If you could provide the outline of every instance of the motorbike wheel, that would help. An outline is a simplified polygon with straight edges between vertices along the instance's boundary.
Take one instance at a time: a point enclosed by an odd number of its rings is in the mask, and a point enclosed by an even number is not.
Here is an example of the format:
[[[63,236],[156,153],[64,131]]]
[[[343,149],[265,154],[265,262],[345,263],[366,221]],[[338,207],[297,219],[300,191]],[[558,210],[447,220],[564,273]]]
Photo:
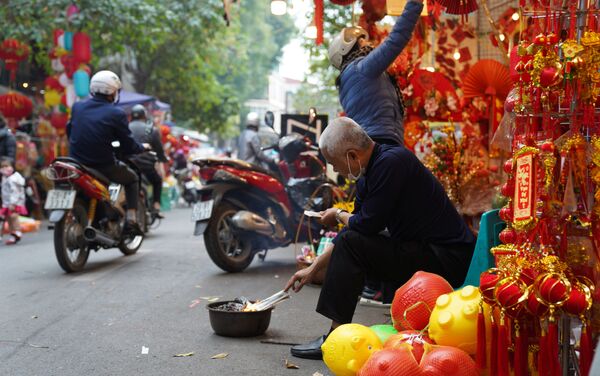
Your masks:
[[[68,273],[81,271],[86,264],[89,254],[89,248],[84,238],[83,233],[88,221],[87,214],[84,203],[78,200],[74,203],[74,207],[68,212],[64,216],[60,221],[55,224],[54,231],[54,241],[55,253],[59,264],[64,271]]]
[[[226,201],[222,201],[213,212],[207,228],[204,234],[204,240],[208,255],[217,266],[223,270],[231,273],[240,272],[246,269],[250,264],[254,257],[250,244],[243,244],[240,240],[235,238],[229,223],[230,218],[240,210]]]
[[[119,250],[126,256],[135,254],[141,246],[144,239],[144,235],[138,235],[134,236],[128,236],[122,239],[118,246]],[[143,230],[147,228],[146,214],[147,207],[146,209],[145,199],[142,194],[138,199],[137,220],[140,225],[140,228]]]

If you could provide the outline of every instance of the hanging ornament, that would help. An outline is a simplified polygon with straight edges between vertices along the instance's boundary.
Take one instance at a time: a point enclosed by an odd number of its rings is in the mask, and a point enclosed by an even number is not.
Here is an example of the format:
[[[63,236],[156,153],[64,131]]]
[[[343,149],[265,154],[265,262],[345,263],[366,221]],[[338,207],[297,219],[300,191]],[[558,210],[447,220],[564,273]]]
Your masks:
[[[57,29],[53,30],[53,41],[55,46],[58,47],[59,45],[59,38],[64,34],[64,30],[60,29]],[[64,47],[64,44],[63,45]]]
[[[64,36],[63,34],[64,42],[64,49],[70,52],[72,51],[73,47],[73,33],[69,31],[65,31]]]
[[[68,122],[69,118],[68,114],[59,112],[53,112],[51,116],[50,121],[51,125],[56,129],[58,134],[60,135],[64,134],[66,126]]]
[[[76,95],[79,97],[87,97],[89,93],[90,76],[85,70],[79,69],[74,73],[73,77],[73,81]]]
[[[314,0],[315,8],[314,22],[317,30],[316,41],[315,40],[316,45],[321,45],[323,42],[323,25],[324,9],[323,0]]]
[[[82,32],[76,32],[73,38],[73,54],[75,61],[79,64],[86,64],[90,62],[91,56],[90,37],[86,33]]]
[[[47,91],[50,90],[54,90],[58,92],[62,92],[64,89],[62,85],[61,85],[57,76],[50,76],[46,78],[44,82],[44,86]]]
[[[6,118],[11,119],[15,119],[17,120],[28,117],[32,113],[33,104],[31,100],[27,97],[23,95],[16,92],[10,92],[0,96],[0,111]]]
[[[10,73],[10,80],[15,82],[16,76],[16,72],[19,62],[28,58],[29,52],[29,46],[15,39],[5,39],[0,46],[0,59],[4,60],[5,69],[7,69]]]
[[[68,108],[72,108],[72,107],[75,102],[77,98],[76,92],[73,84],[71,84],[66,87],[65,93],[66,99],[66,104]]]
[[[62,85],[65,89],[71,82],[72,81],[68,78],[66,73],[61,73],[58,79],[58,80],[61,86]]]
[[[66,17],[69,22],[73,21],[73,18],[79,14],[79,8],[74,4],[70,4],[67,8],[66,13]]]
[[[56,58],[51,60],[51,66],[53,71],[58,72],[63,72],[64,70],[64,66],[61,61],[60,58]]]
[[[72,79],[74,73],[78,66],[73,55],[65,55],[60,58],[61,62],[64,67],[64,71],[68,78]]]
[[[59,104],[60,104],[61,99],[61,95],[58,91],[50,89],[47,89],[44,93],[44,104],[46,108],[51,108]]]

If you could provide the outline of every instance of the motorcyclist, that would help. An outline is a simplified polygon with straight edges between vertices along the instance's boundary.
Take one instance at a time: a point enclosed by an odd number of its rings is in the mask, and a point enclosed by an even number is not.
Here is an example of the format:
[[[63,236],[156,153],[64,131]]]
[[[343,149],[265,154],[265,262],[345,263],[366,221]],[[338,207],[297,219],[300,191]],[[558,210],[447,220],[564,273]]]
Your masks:
[[[261,145],[258,133],[259,123],[259,117],[257,113],[252,112],[247,115],[246,122],[246,128],[242,133],[240,137],[239,144],[238,159],[246,161],[250,163],[261,165],[268,168],[268,164],[274,162],[274,159],[261,150]]]
[[[152,148],[152,152],[145,152],[135,155],[131,158],[152,185],[153,191],[153,207],[152,209],[153,215],[159,218],[164,218],[160,211],[161,206],[160,198],[164,173],[164,164],[167,160],[160,137],[159,133],[153,126],[152,122],[149,122],[146,109],[142,104],[136,104],[131,111],[131,117],[132,121],[128,125],[134,139],[139,143],[148,143]]]
[[[69,140],[69,155],[84,165],[96,169],[111,181],[124,185],[127,205],[126,222],[126,231],[136,235],[142,235],[143,231],[137,221],[137,207],[139,191],[139,183],[137,174],[122,162],[117,160],[114,154],[112,142],[119,141],[121,149],[125,155],[138,154],[149,148],[149,144],[143,145],[134,140],[128,126],[128,119],[124,110],[114,105],[118,102],[119,94],[122,86],[119,78],[114,72],[103,70],[94,74],[90,81],[90,88],[91,98],[74,104],[72,110],[71,117],[67,125],[67,133]]]

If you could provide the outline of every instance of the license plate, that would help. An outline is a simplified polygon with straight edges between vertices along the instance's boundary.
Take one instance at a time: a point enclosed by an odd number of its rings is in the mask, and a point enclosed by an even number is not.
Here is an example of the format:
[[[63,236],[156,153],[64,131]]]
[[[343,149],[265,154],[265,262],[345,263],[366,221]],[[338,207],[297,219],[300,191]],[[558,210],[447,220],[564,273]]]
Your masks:
[[[191,216],[192,221],[199,221],[209,219],[212,213],[213,206],[214,200],[207,200],[209,201],[197,202],[194,206],[192,212],[192,218]]]
[[[76,191],[72,190],[48,190],[47,196],[44,207],[46,210],[61,209],[69,209],[73,208],[75,197],[76,199]]]
[[[185,183],[185,188],[191,190],[191,189],[195,189],[196,187],[196,183],[193,181],[189,181]]]

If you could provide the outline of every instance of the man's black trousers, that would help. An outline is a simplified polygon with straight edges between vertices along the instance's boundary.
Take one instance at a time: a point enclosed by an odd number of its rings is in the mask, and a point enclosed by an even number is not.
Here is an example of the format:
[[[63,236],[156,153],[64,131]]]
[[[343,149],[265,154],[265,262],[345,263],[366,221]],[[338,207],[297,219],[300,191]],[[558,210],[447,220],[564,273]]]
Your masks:
[[[468,270],[473,252],[474,244],[455,244],[442,247],[420,242],[400,242],[380,235],[366,236],[350,229],[341,233],[336,240],[316,310],[323,315],[341,324],[352,322],[353,315],[366,278],[376,278],[384,282],[389,282],[398,288],[408,280],[416,271],[424,271],[437,274],[443,277],[454,287],[462,286]]]
[[[112,182],[123,185],[125,189],[126,200],[128,209],[137,209],[137,206],[139,194],[139,182],[137,174],[125,164],[121,162],[117,162],[115,165],[99,166],[93,168],[99,171]]]
[[[152,202],[160,204],[161,197],[162,185],[163,180],[156,170],[154,166],[146,168],[142,168],[142,173],[151,184],[153,189]]]

